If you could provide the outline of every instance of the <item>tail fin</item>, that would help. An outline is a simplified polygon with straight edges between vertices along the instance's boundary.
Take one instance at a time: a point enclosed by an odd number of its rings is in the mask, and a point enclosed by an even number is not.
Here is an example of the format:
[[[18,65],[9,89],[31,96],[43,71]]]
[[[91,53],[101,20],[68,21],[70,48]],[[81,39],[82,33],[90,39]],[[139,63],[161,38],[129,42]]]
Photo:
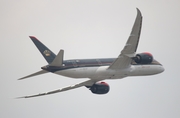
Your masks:
[[[56,56],[55,54],[42,43],[35,37],[33,36],[29,36],[33,42],[39,50],[48,63],[51,64],[52,63]]]

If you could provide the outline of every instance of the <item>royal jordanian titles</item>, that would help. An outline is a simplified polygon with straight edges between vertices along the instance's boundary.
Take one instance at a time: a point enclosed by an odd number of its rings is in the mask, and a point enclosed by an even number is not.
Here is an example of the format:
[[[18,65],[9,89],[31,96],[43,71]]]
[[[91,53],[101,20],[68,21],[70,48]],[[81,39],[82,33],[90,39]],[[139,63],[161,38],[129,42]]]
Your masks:
[[[117,79],[121,79],[126,77],[135,76],[142,76],[153,75],[161,73],[164,71],[164,67],[159,62],[155,60],[152,54],[147,52],[141,53],[136,53],[136,52],[138,45],[140,36],[142,24],[142,17],[141,13],[138,8],[137,10],[137,14],[132,30],[128,39],[125,45],[120,54],[119,54],[117,58],[113,58],[83,59],[65,60],[63,59],[64,51],[65,50],[60,50],[58,54],[56,55],[42,43],[35,37],[34,36],[30,36],[30,38],[34,43],[48,63],[48,65],[41,67],[41,70],[37,72],[19,79],[20,80],[30,77],[39,75],[47,73],[52,73],[76,79],[86,78],[89,79],[83,82],[62,88],[52,91],[38,94],[34,95],[19,97],[22,98],[28,98],[47,95],[65,91],[73,89],[80,87],[85,87],[89,89],[92,93],[97,94],[105,94],[109,92],[110,88],[109,85],[103,80],[110,79],[108,80]]]

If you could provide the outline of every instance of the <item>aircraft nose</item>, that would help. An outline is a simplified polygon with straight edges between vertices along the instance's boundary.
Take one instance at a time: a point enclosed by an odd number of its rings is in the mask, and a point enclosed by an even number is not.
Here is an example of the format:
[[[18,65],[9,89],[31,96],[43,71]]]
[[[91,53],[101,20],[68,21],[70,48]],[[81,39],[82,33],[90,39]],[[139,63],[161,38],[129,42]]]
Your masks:
[[[164,72],[164,70],[165,70],[163,66],[162,67],[161,65],[159,69],[160,73]]]

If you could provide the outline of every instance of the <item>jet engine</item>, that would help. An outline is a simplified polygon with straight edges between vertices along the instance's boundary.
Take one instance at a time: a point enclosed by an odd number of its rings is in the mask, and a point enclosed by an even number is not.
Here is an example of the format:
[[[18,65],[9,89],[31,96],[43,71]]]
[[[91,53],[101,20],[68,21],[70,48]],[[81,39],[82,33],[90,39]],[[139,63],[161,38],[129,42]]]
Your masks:
[[[109,92],[110,88],[108,84],[104,82],[99,82],[94,84],[90,87],[88,87],[91,91],[92,93],[97,94],[105,94]]]
[[[153,61],[153,57],[151,53],[145,52],[143,53],[137,54],[136,57],[133,58],[136,63],[139,64],[149,64]]]

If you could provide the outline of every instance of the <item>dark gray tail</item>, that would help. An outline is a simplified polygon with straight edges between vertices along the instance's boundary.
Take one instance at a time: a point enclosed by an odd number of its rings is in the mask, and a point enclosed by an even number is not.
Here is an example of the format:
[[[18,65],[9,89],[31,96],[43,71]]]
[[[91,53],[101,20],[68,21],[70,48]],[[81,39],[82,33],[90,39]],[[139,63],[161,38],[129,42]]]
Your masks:
[[[42,43],[35,37],[33,36],[29,36],[39,50],[48,63],[51,64],[52,63],[56,56],[55,54]]]

